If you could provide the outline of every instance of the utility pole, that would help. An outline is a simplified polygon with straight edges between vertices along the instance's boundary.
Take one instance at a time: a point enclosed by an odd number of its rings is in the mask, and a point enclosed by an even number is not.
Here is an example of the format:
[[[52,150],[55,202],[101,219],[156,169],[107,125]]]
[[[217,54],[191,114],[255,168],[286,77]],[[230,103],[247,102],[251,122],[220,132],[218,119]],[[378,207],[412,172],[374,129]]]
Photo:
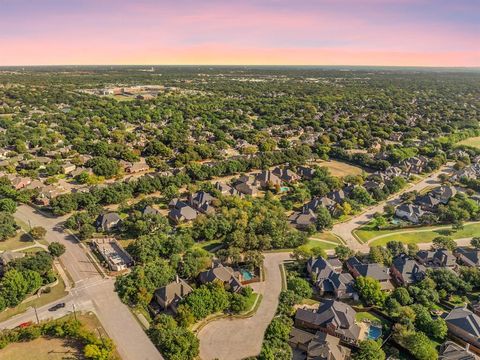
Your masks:
[[[73,309],[75,321],[77,321],[76,311],[74,302],[73,305]]]
[[[39,320],[37,311],[36,307],[33,307],[34,309],[35,314],[37,322],[37,324],[39,324]]]

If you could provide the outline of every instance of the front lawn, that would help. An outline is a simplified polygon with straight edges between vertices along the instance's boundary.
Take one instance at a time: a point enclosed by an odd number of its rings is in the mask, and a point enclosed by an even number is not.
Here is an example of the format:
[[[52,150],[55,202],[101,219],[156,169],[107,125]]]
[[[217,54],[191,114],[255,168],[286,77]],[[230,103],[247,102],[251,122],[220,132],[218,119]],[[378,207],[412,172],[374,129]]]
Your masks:
[[[375,231],[368,230],[368,231],[359,230],[355,233],[358,237],[362,236],[367,241],[382,235],[388,235],[372,241],[369,245],[372,246],[383,246],[388,242],[393,240],[400,241],[406,244],[413,243],[428,243],[438,236],[445,235],[445,230],[450,230],[452,226],[444,226],[440,227],[421,227],[414,229],[409,229],[390,231],[385,230]],[[466,224],[463,229],[451,232],[448,236],[455,240],[458,239],[467,238],[477,236],[480,234],[480,223]]]

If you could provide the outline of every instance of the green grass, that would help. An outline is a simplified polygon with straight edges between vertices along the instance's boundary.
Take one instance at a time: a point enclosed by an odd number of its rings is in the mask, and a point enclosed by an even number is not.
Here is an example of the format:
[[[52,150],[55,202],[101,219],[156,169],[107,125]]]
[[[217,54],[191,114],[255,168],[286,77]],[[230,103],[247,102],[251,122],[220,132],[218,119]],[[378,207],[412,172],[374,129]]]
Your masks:
[[[50,293],[43,293],[41,296],[30,301],[19,304],[17,307],[8,309],[0,313],[0,322],[4,321],[14,316],[22,313],[26,311],[30,307],[40,307],[60,299],[67,295],[67,293],[65,290],[65,285],[61,277],[57,274],[59,280],[58,284],[52,287]]]
[[[442,229],[419,232],[414,232],[401,234],[399,231],[394,232],[389,236],[384,237],[376,240],[370,243],[370,246],[383,246],[389,241],[393,240],[400,241],[406,244],[413,243],[429,243],[435,238],[439,236],[445,234],[443,230],[451,228],[448,226],[446,227],[442,227]],[[463,229],[456,231],[452,232],[449,236],[454,240],[463,238],[467,238],[480,235],[480,223],[476,223],[474,224],[469,224],[465,225]],[[417,230],[423,230],[429,228],[418,228]]]
[[[223,242],[216,240],[210,240],[212,241],[208,241],[195,243],[193,247],[196,248],[201,248],[207,251],[210,251],[215,248],[223,244],[221,243]]]
[[[320,241],[312,240],[308,240],[308,241],[304,246],[309,249],[316,247],[317,247],[321,248],[325,250],[329,250],[333,249],[338,245]]]
[[[15,236],[4,241],[0,242],[0,251],[2,252],[8,250],[13,250],[24,247],[29,246],[34,244],[31,238],[26,234],[20,231]]]
[[[457,145],[464,145],[474,147],[476,148],[480,148],[480,137],[472,137],[459,142]]]
[[[338,244],[342,243],[341,239],[329,232],[317,232],[319,233],[315,233],[309,237],[311,238],[309,239],[318,240],[325,240],[331,242],[338,243]]]

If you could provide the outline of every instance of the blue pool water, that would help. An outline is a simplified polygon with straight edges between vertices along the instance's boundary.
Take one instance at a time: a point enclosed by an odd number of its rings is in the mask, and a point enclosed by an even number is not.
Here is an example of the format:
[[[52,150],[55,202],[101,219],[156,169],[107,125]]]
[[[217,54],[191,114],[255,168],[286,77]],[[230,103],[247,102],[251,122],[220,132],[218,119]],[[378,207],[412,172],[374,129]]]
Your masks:
[[[382,329],[379,327],[374,326],[370,326],[369,328],[368,335],[368,339],[372,339],[375,340],[381,337],[382,333]]]
[[[246,281],[250,280],[254,277],[252,273],[251,274],[248,270],[242,269],[240,271],[244,280]]]

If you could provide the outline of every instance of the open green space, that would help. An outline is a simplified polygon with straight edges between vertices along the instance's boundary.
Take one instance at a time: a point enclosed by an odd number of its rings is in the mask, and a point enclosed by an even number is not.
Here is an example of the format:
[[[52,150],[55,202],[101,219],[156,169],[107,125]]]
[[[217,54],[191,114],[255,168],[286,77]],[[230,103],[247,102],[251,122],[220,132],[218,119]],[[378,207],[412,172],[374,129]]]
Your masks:
[[[413,230],[402,230],[392,232],[388,235],[372,241],[369,245],[372,246],[383,246],[388,242],[393,240],[400,241],[406,244],[413,243],[429,243],[435,238],[442,235],[449,235],[453,240],[478,236],[480,233],[480,223],[474,223],[472,224],[466,224],[463,229],[455,231],[451,231],[451,226],[447,226],[439,228],[429,227],[420,228]],[[389,231],[379,231],[377,232],[369,231],[368,235],[371,239],[377,236],[389,234]],[[357,236],[359,236],[357,231]]]
[[[480,136],[478,137],[474,137],[466,139],[457,143],[457,145],[462,145],[469,146],[477,148],[480,148]]]
[[[34,244],[31,237],[23,232],[19,231],[15,236],[4,241],[0,241],[0,252],[2,252],[8,250],[13,250],[32,245]]]
[[[45,360],[84,359],[82,352],[82,347],[79,341],[74,341],[70,339],[62,339],[41,337],[31,341],[10,344],[5,348],[0,351],[0,358],[7,360],[19,360],[32,359],[34,354],[35,360]]]
[[[319,247],[325,250],[329,250],[333,249],[338,245],[334,244],[316,240],[308,240],[308,241],[305,246],[310,249],[315,247]]]

